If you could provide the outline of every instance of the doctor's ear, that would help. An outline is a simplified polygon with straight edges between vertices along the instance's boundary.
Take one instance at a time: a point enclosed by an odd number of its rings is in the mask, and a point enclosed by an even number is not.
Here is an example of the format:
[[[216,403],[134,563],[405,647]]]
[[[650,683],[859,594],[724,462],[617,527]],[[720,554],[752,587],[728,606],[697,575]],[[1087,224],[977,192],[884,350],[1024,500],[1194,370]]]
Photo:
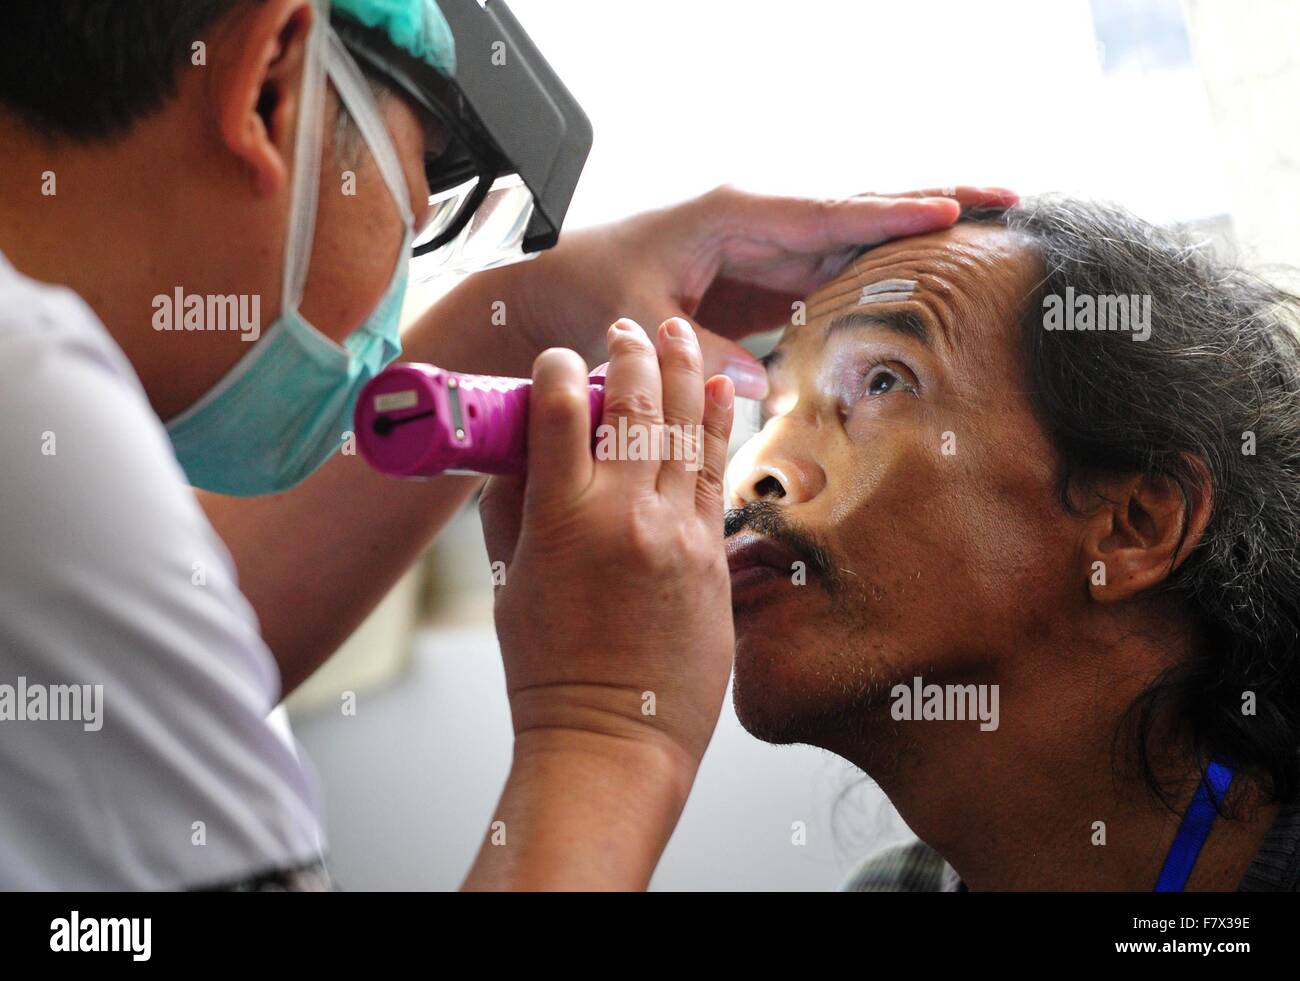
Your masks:
[[[1135,474],[1095,480],[1090,486],[1082,552],[1090,597],[1098,603],[1115,602],[1129,599],[1167,579],[1200,541],[1211,515],[1213,494],[1210,473],[1202,460],[1185,455],[1192,478],[1181,483],[1171,476],[1158,474]]]
[[[232,19],[228,35],[220,42],[229,46],[230,57],[214,59],[214,83],[209,91],[214,100],[222,143],[243,163],[259,196],[278,192],[288,179],[297,129],[302,79],[307,57],[308,40],[315,15],[311,0],[264,0]]]

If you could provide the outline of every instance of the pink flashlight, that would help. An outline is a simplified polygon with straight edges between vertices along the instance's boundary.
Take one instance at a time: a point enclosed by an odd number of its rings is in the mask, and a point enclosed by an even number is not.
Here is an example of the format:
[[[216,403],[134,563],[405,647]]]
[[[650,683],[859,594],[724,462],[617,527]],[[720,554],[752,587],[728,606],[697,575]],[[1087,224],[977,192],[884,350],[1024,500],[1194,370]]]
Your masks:
[[[446,472],[489,474],[523,474],[527,468],[527,414],[531,381],[527,379],[463,374],[420,363],[398,363],[384,370],[361,390],[355,411],[355,430],[361,455],[378,472],[397,477],[429,477]],[[593,438],[603,410],[605,365],[592,372],[588,391]]]

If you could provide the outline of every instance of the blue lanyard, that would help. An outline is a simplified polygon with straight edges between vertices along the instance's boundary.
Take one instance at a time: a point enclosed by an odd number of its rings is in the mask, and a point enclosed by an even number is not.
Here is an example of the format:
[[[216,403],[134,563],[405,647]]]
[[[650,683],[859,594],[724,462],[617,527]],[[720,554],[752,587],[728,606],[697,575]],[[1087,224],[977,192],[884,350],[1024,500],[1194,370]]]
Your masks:
[[[1184,816],[1167,856],[1155,887],[1154,892],[1179,892],[1183,891],[1202,848],[1209,835],[1217,814],[1216,803],[1222,800],[1233,778],[1233,768],[1217,762],[1210,762],[1206,774]]]

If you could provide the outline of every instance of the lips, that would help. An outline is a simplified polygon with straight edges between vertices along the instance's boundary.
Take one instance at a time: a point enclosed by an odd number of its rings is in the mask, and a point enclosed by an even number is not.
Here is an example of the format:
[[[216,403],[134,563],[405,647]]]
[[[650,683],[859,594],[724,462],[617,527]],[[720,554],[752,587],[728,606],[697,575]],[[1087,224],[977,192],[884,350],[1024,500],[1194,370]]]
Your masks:
[[[727,540],[725,546],[730,574],[733,600],[741,593],[766,585],[782,581],[789,583],[794,572],[794,563],[801,560],[794,552],[763,536],[751,533],[740,533]]]

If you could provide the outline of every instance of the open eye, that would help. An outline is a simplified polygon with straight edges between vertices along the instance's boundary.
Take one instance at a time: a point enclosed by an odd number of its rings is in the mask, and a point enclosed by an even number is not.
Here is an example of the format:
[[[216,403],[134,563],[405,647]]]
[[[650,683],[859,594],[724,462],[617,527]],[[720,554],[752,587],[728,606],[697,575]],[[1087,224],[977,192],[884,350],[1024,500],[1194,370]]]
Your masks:
[[[864,393],[869,396],[881,396],[897,392],[915,392],[915,386],[907,380],[901,370],[896,370],[888,364],[878,364],[872,366],[867,370],[864,380]]]

